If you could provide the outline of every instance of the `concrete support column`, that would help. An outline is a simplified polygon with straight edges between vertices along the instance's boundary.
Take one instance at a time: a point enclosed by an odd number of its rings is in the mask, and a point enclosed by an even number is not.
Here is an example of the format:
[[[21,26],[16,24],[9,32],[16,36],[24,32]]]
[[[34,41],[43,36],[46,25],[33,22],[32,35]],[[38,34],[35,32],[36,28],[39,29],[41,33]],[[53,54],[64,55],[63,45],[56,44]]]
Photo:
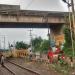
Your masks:
[[[57,25],[55,26],[53,25],[49,28],[51,28],[51,32],[50,30],[51,36],[50,35],[51,39],[55,41],[55,45],[61,45],[64,41],[64,36],[63,29],[63,25]]]

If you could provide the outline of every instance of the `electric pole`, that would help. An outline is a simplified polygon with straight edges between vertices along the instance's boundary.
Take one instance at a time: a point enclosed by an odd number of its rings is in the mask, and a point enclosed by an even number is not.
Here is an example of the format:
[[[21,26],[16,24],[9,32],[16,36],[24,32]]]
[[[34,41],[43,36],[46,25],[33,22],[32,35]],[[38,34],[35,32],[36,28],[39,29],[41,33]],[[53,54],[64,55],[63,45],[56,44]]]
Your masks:
[[[13,48],[15,51],[15,39],[13,42]]]
[[[75,21],[74,10],[74,2],[75,1],[71,0],[72,12],[72,21],[73,27],[74,37],[75,39]],[[74,56],[74,48],[73,50],[73,58]]]
[[[69,9],[69,23],[70,23],[71,39],[72,40],[72,51],[73,51],[73,57],[74,57],[74,40],[73,40],[73,35],[75,39],[75,15],[74,15],[74,0],[70,0],[71,3],[69,3],[69,0],[68,0],[68,2],[66,0],[63,0],[64,2],[68,4],[68,9]],[[70,7],[71,7],[72,15],[70,14]],[[73,34],[74,33],[74,35]],[[72,17],[72,18],[71,18]],[[71,19],[72,19],[72,20]],[[73,30],[73,31],[72,31]]]
[[[75,21],[74,23],[75,19],[74,10],[74,2],[75,1],[71,0],[71,4],[72,8],[71,6],[72,10],[72,18],[73,28],[74,36],[75,34]]]
[[[30,28],[29,32],[30,30],[30,40],[31,50],[33,50],[32,43],[32,30]]]
[[[71,0],[71,4],[72,12],[72,21],[73,27],[74,37],[75,39],[75,21],[74,10],[74,2],[75,1]],[[73,58],[74,56],[74,49],[73,51]]]
[[[6,35],[0,35],[2,37],[3,41],[2,40],[3,44],[3,48],[5,51],[6,45]],[[1,39],[0,41],[0,48],[1,46]]]
[[[10,51],[10,42],[8,40],[8,47]]]
[[[5,34],[4,36],[4,51],[5,49]]]
[[[51,41],[50,32],[50,28],[48,23],[48,19],[49,13],[48,13],[42,17],[44,18],[42,19],[45,19],[44,22],[45,23],[47,24],[48,28],[48,34],[47,34],[50,45],[51,47]],[[43,20],[42,20],[42,21],[43,21]]]
[[[0,41],[0,50],[1,48],[1,39]]]

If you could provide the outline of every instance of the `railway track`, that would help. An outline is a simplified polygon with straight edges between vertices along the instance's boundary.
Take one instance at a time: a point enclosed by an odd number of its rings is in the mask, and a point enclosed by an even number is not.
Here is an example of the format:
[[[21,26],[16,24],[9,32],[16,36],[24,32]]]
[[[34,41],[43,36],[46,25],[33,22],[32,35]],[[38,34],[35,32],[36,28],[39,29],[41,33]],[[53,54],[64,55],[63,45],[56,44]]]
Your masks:
[[[15,74],[4,66],[2,66],[4,67],[0,66],[0,75],[15,75]]]
[[[6,62],[4,67],[8,70],[14,75],[40,75],[40,74],[27,68],[20,66],[20,65],[10,61],[7,61],[7,64]]]
[[[12,75],[15,75],[15,73],[13,72],[4,65],[4,67],[2,67],[9,71]],[[7,75],[8,75],[8,74],[7,73]]]

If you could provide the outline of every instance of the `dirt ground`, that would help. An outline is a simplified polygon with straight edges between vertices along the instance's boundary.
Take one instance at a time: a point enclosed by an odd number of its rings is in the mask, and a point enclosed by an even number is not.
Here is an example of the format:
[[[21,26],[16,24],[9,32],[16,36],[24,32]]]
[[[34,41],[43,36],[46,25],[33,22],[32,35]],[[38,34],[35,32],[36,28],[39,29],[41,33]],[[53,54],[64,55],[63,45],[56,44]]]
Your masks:
[[[16,59],[11,59],[10,61],[14,62],[15,63],[19,64],[24,67],[26,67],[32,70],[40,73],[40,75],[64,75],[64,74],[60,72],[55,69],[53,64],[49,64],[40,62],[28,62],[24,59],[18,59],[20,58]]]

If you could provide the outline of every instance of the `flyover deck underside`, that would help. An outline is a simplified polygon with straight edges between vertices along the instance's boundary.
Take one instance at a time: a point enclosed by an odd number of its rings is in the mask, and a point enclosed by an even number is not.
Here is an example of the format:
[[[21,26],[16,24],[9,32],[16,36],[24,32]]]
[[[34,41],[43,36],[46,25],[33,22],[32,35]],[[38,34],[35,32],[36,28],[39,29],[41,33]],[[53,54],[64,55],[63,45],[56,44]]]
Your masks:
[[[63,25],[63,23],[19,23],[7,22],[0,22],[0,28],[48,28],[52,26],[57,26],[55,27]]]

